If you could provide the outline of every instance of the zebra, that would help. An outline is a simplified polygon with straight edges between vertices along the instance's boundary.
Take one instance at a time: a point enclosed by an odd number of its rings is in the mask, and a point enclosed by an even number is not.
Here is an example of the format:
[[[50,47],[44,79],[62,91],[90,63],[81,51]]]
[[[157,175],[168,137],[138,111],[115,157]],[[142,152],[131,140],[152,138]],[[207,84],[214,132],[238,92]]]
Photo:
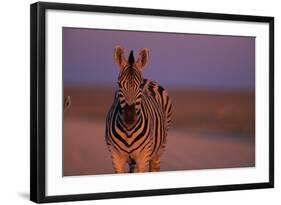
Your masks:
[[[71,102],[72,104],[70,96],[68,96],[64,98],[64,100],[63,107],[65,113],[71,106]]]
[[[115,93],[113,103],[107,115],[106,120],[105,138],[107,146],[110,152],[114,169],[116,173],[126,173],[126,165],[129,165],[129,172],[144,172],[148,171],[155,172],[160,170],[160,158],[165,148],[167,135],[167,132],[171,124],[172,107],[172,103],[167,91],[156,82],[145,79],[142,76],[143,69],[147,63],[149,55],[149,51],[146,47],[140,51],[136,62],[132,51],[131,50],[127,61],[125,57],[125,49],[119,46],[114,48],[114,57],[115,63],[119,66],[120,70],[118,78],[118,89]]]

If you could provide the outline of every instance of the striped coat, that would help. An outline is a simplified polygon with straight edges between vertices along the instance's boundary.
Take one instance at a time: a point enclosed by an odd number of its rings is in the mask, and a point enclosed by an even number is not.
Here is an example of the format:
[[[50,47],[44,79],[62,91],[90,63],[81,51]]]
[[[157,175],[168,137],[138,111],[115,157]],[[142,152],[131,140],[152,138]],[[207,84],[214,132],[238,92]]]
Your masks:
[[[113,103],[108,113],[106,121],[106,142],[110,151],[115,172],[120,173],[126,172],[126,164],[128,164],[130,172],[160,171],[160,158],[165,148],[168,129],[171,123],[172,104],[169,96],[166,90],[155,82],[143,78],[139,70],[143,67],[147,60],[148,55],[148,51],[144,50],[145,54],[141,53],[138,61],[134,61],[133,53],[131,52],[128,61],[126,61],[120,71],[118,84],[120,88],[116,91]],[[114,61],[120,62],[118,58]],[[115,56],[117,51],[115,50]]]

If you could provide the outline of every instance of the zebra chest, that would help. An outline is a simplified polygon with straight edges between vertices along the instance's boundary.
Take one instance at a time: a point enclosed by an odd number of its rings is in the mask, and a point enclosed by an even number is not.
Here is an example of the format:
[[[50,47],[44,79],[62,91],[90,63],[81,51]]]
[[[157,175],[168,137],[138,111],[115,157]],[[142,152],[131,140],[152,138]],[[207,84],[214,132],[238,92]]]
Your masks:
[[[118,116],[116,116],[113,120],[111,129],[112,129],[111,135],[113,135],[111,137],[115,142],[121,148],[127,152],[130,153],[139,148],[149,144],[152,140],[151,141],[152,135],[152,127],[149,120],[146,120],[143,115],[142,117],[144,118],[139,119],[136,124],[129,127],[126,127],[124,123],[122,122]]]
[[[126,126],[119,118],[117,118],[114,123],[114,127],[115,129],[117,134],[119,135],[126,141],[130,144],[134,141],[139,140],[144,136],[150,134],[151,130],[151,126],[148,126],[149,122],[148,121],[144,119],[140,119],[140,120],[136,122],[136,124],[130,126]]]

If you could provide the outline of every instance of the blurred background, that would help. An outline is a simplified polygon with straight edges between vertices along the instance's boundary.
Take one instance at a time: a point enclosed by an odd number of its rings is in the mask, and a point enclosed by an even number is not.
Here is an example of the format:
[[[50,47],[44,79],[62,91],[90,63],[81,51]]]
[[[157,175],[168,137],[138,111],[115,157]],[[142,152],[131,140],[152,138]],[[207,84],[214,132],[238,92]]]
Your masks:
[[[64,96],[71,96],[71,108],[65,112],[64,116],[63,159],[64,160],[64,176],[103,174],[114,173],[108,151],[104,139],[106,115],[112,103],[115,90],[119,68],[114,64],[113,55],[113,50],[116,45],[122,45],[126,50],[127,56],[132,49],[136,59],[139,49],[147,47],[150,51],[150,60],[143,73],[144,77],[156,81],[168,90],[173,102],[174,111],[172,119],[172,126],[168,133],[167,148],[162,157],[161,170],[166,171],[250,167],[255,166],[255,37],[249,37],[165,33],[121,31],[69,28],[63,28],[63,54]]]

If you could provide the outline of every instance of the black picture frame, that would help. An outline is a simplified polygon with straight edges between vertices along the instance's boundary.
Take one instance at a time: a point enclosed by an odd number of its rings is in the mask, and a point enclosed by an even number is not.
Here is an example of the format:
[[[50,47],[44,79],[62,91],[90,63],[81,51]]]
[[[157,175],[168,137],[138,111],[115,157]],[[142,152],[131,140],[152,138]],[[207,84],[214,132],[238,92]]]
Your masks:
[[[39,203],[84,200],[90,200],[116,198],[162,195],[221,191],[240,190],[251,189],[270,188],[274,188],[274,17],[257,16],[225,14],[181,11],[148,9],[89,5],[75,4],[55,3],[40,2],[30,5],[30,111],[30,200]],[[234,184],[214,186],[179,188],[118,192],[78,194],[70,195],[46,196],[45,166],[45,151],[46,141],[45,137],[46,129],[45,124],[46,102],[45,104],[46,96],[45,90],[46,88],[45,75],[46,71],[45,64],[45,39],[46,11],[47,9],[75,11],[131,14],[157,16],[165,16],[186,18],[209,19],[236,21],[261,22],[269,24],[269,84],[269,166],[269,181],[260,183],[238,184]]]

